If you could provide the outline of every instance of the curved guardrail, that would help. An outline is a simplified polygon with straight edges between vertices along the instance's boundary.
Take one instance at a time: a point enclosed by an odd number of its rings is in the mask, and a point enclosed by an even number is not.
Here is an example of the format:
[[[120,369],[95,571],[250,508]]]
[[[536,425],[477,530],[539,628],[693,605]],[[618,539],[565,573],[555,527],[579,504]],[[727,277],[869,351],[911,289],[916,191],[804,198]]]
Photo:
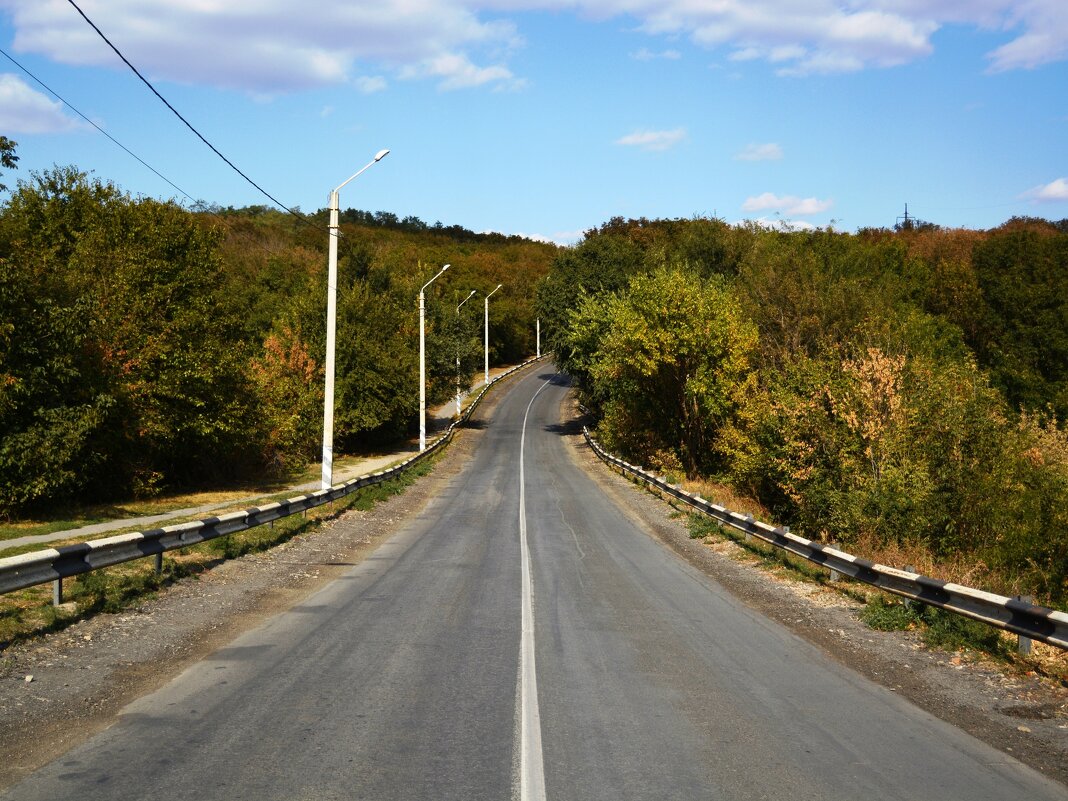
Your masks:
[[[837,549],[790,533],[787,529],[773,526],[715,504],[641,468],[630,464],[604,450],[584,426],[584,438],[600,459],[726,525],[828,569],[894,594],[950,611],[1033,640],[1037,640],[1068,650],[1068,614],[1032,604],[1026,601],[998,595],[872,562]]]
[[[490,387],[540,359],[533,358],[497,376],[479,392],[460,418],[450,424],[446,430],[423,451],[388,469],[360,476],[329,488],[281,501],[204,519],[47,549],[0,559],[0,594],[79,575],[94,570],[150,556],[158,557],[165,552],[186,547],[229,534],[246,530],[338,500],[361,488],[383,482],[398,475],[442,448],[452,437],[457,427],[467,421]],[[60,588],[57,584],[54,600],[60,600]]]

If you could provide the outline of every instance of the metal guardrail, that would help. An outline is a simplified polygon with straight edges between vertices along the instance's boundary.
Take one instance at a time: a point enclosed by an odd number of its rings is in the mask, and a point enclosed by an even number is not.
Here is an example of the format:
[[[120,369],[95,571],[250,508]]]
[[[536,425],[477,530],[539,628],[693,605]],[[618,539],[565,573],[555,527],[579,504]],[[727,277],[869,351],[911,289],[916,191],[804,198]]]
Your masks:
[[[442,448],[452,437],[457,427],[468,419],[491,386],[539,360],[535,357],[497,376],[479,392],[461,417],[449,425],[445,432],[423,451],[388,469],[360,476],[329,488],[285,500],[209,518],[43,550],[0,559],[0,594],[55,581],[54,601],[61,601],[61,581],[90,571],[146,557],[156,557],[158,568],[163,552],[190,546],[225,535],[246,530],[341,499],[361,488],[381,483],[400,474]]]
[[[787,528],[773,526],[715,504],[641,468],[630,464],[604,450],[584,426],[583,432],[587,442],[600,459],[608,463],[726,525],[830,570],[891,593],[956,613],[1032,640],[1037,640],[1068,650],[1068,614],[1032,604],[1024,600],[1011,598],[931,578],[914,572],[881,565],[790,533]]]

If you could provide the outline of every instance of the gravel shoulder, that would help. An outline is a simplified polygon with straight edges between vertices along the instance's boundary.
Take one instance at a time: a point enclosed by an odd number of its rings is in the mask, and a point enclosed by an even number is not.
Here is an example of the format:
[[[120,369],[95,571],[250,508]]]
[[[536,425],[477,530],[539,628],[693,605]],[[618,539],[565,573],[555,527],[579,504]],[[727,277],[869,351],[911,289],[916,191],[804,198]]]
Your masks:
[[[567,436],[572,456],[617,503],[663,543],[752,608],[821,648],[832,658],[906,698],[910,702],[1061,783],[1068,784],[1068,689],[1059,683],[1036,675],[1018,675],[1003,671],[991,663],[925,647],[917,634],[910,632],[884,632],[871,629],[857,617],[862,605],[840,592],[763,569],[757,559],[729,540],[709,544],[691,539],[685,516],[680,516],[670,504],[606,467],[584,442],[577,410],[574,406]]]

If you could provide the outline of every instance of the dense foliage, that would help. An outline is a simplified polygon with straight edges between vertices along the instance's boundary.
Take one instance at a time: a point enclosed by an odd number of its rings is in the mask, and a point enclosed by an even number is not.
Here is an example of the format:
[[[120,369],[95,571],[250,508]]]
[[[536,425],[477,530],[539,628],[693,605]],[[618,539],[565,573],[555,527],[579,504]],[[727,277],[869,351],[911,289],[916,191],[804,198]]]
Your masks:
[[[843,543],[921,543],[937,555],[970,553],[977,564],[998,572],[1006,590],[1022,589],[1059,602],[1068,596],[1068,437],[1062,424],[1068,414],[1068,225],[1017,219],[987,233],[938,229],[784,232],[704,220],[647,221],[614,219],[559,256],[540,290],[539,306],[561,365],[576,377],[607,445],[653,467],[718,478],[759,499],[780,520],[816,537]]]
[[[22,514],[50,505],[155,493],[164,488],[191,487],[300,466],[316,457],[321,446],[326,289],[326,217],[318,212],[312,223],[261,207],[190,212],[170,203],[134,198],[73,168],[57,168],[18,184],[0,210],[0,515]],[[442,403],[454,392],[459,357],[464,382],[482,367],[482,296],[499,283],[506,285],[490,303],[491,362],[516,361],[534,352],[533,289],[555,255],[556,247],[516,237],[476,234],[465,229],[349,210],[340,230],[334,450],[341,453],[410,434],[418,414],[418,289],[447,261],[454,266],[427,291],[428,397]],[[480,292],[457,315],[456,306],[473,288]]]

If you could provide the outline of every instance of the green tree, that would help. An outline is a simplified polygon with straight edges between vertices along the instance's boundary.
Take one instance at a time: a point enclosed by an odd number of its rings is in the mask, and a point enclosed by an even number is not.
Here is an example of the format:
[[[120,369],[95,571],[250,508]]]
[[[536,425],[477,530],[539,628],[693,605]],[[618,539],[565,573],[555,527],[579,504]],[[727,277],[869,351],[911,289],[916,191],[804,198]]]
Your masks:
[[[18,143],[4,136],[0,136],[0,167],[7,169],[17,169],[17,164],[19,157],[14,153]],[[0,191],[4,191],[8,188],[0,182]]]
[[[1050,403],[1061,420],[1068,416],[1068,234],[1049,230],[1009,227],[976,244],[972,257],[984,301],[985,319],[973,343],[981,364],[990,368],[995,381],[1012,405],[1032,410],[1040,410]]]
[[[691,475],[701,470],[722,469],[733,453],[735,429],[747,395],[755,385],[752,361],[758,334],[725,281],[719,278],[703,280],[683,267],[663,267],[647,275],[635,275],[623,291],[603,298],[588,297],[572,317],[570,346],[578,364],[587,368],[602,404],[603,418],[599,429],[609,442],[634,455],[664,462],[673,454]]]
[[[71,168],[56,168],[20,185],[0,214],[0,259],[4,263],[0,319],[19,322],[3,326],[3,442],[0,446],[0,504],[7,511],[49,501],[70,501],[131,491],[152,492],[168,482],[192,483],[232,476],[249,458],[259,437],[254,433],[251,394],[243,369],[246,352],[236,334],[236,314],[224,293],[221,266],[215,255],[216,238],[191,215],[174,205],[134,199]]]

